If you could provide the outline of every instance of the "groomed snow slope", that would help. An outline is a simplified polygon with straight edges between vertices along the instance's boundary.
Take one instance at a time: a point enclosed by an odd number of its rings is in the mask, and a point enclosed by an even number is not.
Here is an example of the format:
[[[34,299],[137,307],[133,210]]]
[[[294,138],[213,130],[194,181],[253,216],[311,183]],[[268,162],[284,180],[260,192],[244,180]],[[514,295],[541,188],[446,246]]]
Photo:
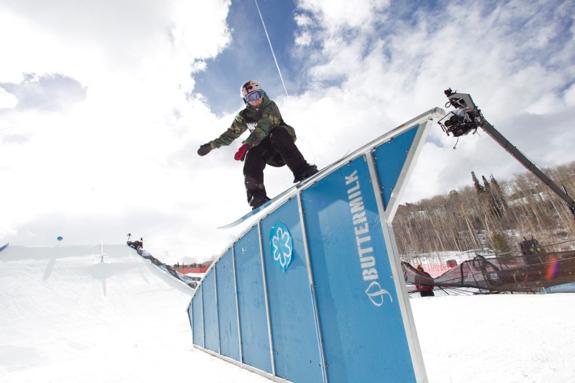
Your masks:
[[[0,383],[42,382],[69,383],[88,382],[139,382],[199,381],[204,382],[263,382],[268,380],[201,352],[193,349],[188,319],[186,310],[192,290],[158,270],[125,245],[103,246],[103,258],[100,246],[89,247],[31,248],[11,246],[0,253]]]
[[[412,299],[411,303],[427,372],[430,383],[575,383],[575,294],[550,294],[546,295],[502,294],[503,295],[452,296]]]
[[[161,272],[125,245],[105,246],[102,259],[100,246],[87,247],[37,248],[9,247],[0,254],[0,383],[66,383],[167,382],[174,381],[237,383],[245,382],[265,382],[269,380],[193,349],[186,310],[190,300],[191,289]],[[430,383],[542,382],[549,383],[575,382],[575,294],[551,294],[543,295],[446,296],[411,300],[417,328]]]

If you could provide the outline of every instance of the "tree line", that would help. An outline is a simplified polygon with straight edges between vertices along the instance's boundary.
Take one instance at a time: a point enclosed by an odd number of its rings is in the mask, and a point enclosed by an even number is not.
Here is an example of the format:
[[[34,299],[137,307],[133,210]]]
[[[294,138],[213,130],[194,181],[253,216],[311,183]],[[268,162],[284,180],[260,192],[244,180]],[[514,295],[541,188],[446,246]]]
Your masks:
[[[399,206],[393,222],[393,226],[400,254],[406,256],[432,252],[449,251],[463,251],[488,247],[501,255],[519,253],[519,242],[527,238],[535,238],[544,246],[544,250],[549,251],[571,250],[575,248],[575,218],[564,202],[537,178],[528,172],[516,175],[511,180],[499,181],[491,174],[488,179],[483,175],[478,176],[472,171],[470,176],[472,183],[464,188],[413,203],[406,203]],[[543,170],[549,176],[559,185],[564,185],[569,192],[575,193],[575,161],[571,163]]]

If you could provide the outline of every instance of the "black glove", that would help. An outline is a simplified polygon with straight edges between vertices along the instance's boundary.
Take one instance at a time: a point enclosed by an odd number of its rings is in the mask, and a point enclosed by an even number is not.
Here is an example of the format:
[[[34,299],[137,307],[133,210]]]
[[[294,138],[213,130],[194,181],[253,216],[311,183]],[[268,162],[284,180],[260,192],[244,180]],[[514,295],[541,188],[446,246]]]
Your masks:
[[[206,155],[212,150],[211,143],[209,143],[201,145],[197,152],[199,156],[204,156]]]

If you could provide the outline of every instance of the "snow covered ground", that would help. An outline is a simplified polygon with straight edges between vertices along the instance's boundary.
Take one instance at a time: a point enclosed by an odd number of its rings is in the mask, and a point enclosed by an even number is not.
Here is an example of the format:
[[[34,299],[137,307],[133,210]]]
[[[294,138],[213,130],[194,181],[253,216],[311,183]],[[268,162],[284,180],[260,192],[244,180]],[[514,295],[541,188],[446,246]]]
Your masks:
[[[558,383],[575,382],[575,294],[523,295],[511,295],[447,296],[413,299],[411,301],[426,368],[430,382],[445,383],[457,382],[474,383],[513,382],[522,383],[533,382]]]
[[[201,352],[193,349],[187,313],[191,290],[178,281],[159,271],[125,245],[104,246],[103,264],[99,247],[26,248],[10,247],[0,253],[0,383],[42,382],[65,383],[165,382],[182,380],[201,382],[267,382],[268,380]]]
[[[266,382],[265,378],[193,349],[186,310],[192,291],[179,282],[160,272],[125,245],[103,246],[104,257],[99,246],[89,247],[38,248],[10,247],[0,253],[0,383],[47,382],[68,383],[135,382],[142,383],[180,380],[206,382]],[[445,296],[430,298],[416,298],[411,300],[429,379],[433,383],[458,382],[474,383],[489,382],[575,382],[575,323],[575,294],[551,294],[545,295]]]

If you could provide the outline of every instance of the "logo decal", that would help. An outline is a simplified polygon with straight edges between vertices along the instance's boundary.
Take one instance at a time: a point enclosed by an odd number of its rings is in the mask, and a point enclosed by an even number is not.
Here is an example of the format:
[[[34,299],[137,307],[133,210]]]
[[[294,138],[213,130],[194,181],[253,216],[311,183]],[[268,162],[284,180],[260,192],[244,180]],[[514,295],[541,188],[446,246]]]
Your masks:
[[[274,261],[278,263],[283,271],[285,272],[291,263],[293,252],[293,242],[292,237],[286,225],[278,221],[272,228],[269,234],[271,246],[271,251]]]
[[[370,225],[357,170],[354,170],[349,176],[345,176],[345,183],[347,187],[348,201],[356,241],[356,246],[359,263],[361,270],[361,276],[364,282],[369,284],[365,291],[366,295],[374,306],[379,307],[383,306],[385,302],[385,294],[389,297],[391,303],[393,303],[393,299],[390,293],[381,287],[379,275],[376,263],[376,257],[370,230]]]
[[[386,290],[382,288],[378,281],[372,281],[368,287],[365,291],[368,297],[371,301],[376,307],[382,307],[385,302],[385,296],[387,295],[389,298],[391,303],[394,301],[390,293]]]

